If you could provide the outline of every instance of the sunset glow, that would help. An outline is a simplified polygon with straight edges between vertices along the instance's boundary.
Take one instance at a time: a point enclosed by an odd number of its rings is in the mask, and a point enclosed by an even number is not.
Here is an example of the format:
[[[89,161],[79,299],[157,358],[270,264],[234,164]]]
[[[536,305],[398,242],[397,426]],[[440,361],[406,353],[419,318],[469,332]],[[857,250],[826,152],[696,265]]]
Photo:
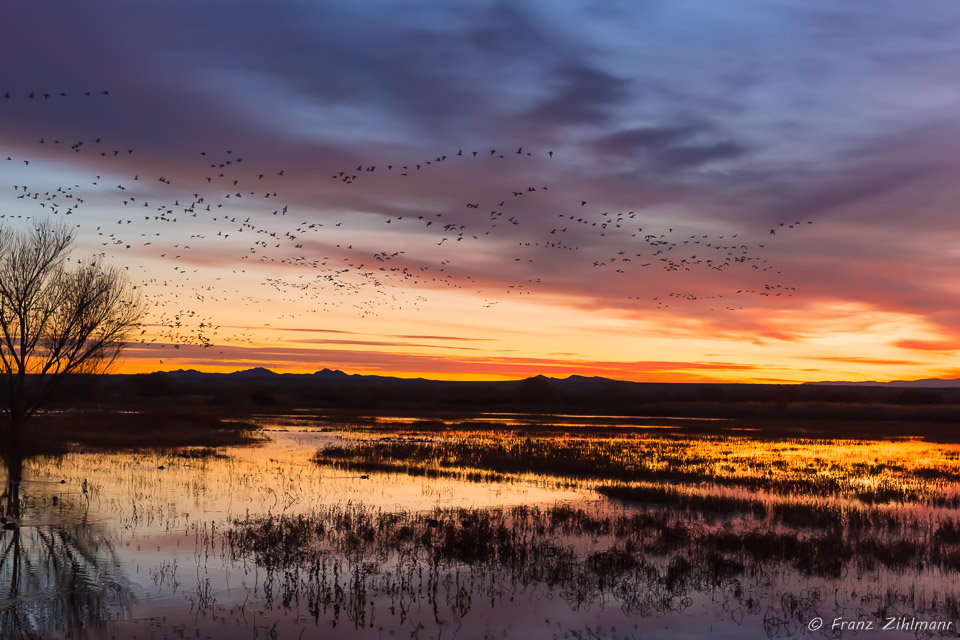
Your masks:
[[[353,373],[456,380],[491,380],[578,375],[641,381],[789,382],[959,378],[957,169],[960,52],[943,35],[960,25],[960,7],[941,3],[901,4],[750,1],[735,8],[710,2],[580,4],[463,2],[416,6],[391,2],[337,5],[285,2],[235,8],[233,3],[172,1],[163,4],[111,2],[109,12],[67,2],[54,14],[31,2],[7,7],[0,31],[5,52],[17,52],[0,81],[0,222],[21,229],[37,218],[54,218],[76,228],[78,260],[93,255],[127,270],[150,306],[148,322],[116,370],[128,373],[188,369],[222,373],[261,366],[277,372],[312,372],[327,368]]]

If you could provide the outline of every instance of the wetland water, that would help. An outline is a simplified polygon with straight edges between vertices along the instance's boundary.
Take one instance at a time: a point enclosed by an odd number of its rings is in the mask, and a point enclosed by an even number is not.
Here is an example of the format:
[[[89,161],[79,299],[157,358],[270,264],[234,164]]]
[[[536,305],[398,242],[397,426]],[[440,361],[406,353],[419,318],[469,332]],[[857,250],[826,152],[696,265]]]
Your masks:
[[[959,445],[915,441],[760,440],[744,435],[685,435],[672,428],[594,426],[577,416],[557,427],[525,427],[521,416],[490,425],[463,421],[461,427],[410,420],[390,424],[316,428],[308,423],[264,423],[266,442],[196,458],[167,453],[75,453],[28,462],[20,493],[21,527],[0,532],[0,638],[595,638],[954,637],[960,613]],[[881,630],[893,618],[897,629]]]

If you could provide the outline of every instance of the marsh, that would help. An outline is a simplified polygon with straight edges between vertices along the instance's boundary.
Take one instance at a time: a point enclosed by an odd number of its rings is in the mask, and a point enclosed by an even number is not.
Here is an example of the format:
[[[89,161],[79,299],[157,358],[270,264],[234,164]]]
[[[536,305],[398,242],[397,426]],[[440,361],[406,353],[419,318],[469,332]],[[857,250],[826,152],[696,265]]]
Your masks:
[[[248,416],[261,429],[241,444],[178,446],[119,451],[89,446],[25,461],[23,482],[3,495],[6,510],[16,509],[18,527],[0,532],[0,637],[178,637],[379,638],[384,637],[671,638],[683,634],[738,638],[846,635],[849,629],[808,630],[812,618],[873,621],[876,629],[889,617],[943,621],[935,633],[951,636],[960,617],[960,592],[953,587],[960,571],[960,445],[902,437],[888,440],[786,438],[704,424],[611,424],[585,417],[550,420],[516,414],[503,419],[472,415],[450,420],[379,417]]]

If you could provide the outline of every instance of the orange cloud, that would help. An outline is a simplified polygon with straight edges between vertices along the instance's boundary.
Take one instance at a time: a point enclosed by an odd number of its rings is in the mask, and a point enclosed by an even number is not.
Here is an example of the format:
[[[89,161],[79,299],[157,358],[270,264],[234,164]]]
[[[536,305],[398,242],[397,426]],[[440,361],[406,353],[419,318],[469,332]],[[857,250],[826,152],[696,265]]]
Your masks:
[[[885,365],[914,365],[921,364],[915,361],[905,360],[885,359],[865,357],[853,356],[846,357],[840,356],[825,356],[816,358],[817,360],[854,363]]]
[[[954,342],[942,341],[903,340],[894,343],[894,346],[905,349],[929,351],[954,351],[960,349],[960,345]]]
[[[312,372],[326,367],[338,368],[350,373],[432,377],[438,379],[515,379],[541,374],[553,376],[581,375],[640,381],[706,381],[712,379],[701,372],[749,372],[765,368],[752,364],[721,362],[638,361],[597,361],[530,357],[496,356],[478,357],[357,350],[317,349],[312,348],[224,346],[209,348],[187,345],[154,344],[132,345],[125,351],[126,358],[119,372],[127,373],[184,368],[198,368],[209,371],[230,371],[262,365],[278,372]]]

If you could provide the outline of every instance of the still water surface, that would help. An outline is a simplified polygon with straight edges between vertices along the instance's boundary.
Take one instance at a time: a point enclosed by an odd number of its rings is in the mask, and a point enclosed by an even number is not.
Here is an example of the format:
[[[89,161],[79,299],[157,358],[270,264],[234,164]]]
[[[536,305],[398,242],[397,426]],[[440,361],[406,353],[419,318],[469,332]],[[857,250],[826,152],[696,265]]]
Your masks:
[[[222,458],[186,459],[164,454],[74,454],[31,462],[22,487],[24,511],[21,529],[0,534],[0,638],[649,638],[930,637],[917,629],[852,633],[831,628],[833,619],[883,621],[887,616],[951,622],[951,629],[932,634],[954,637],[960,555],[924,565],[883,556],[909,529],[896,518],[910,517],[912,536],[929,539],[957,512],[953,505],[935,511],[902,505],[886,523],[857,533],[888,546],[841,542],[820,530],[757,522],[754,514],[708,515],[694,509],[652,508],[607,500],[590,486],[534,476],[514,476],[510,481],[486,482],[336,470],[310,461],[317,448],[340,441],[337,431],[269,426],[263,446],[227,448]],[[810,620],[824,618],[824,628],[810,631]],[[840,544],[833,557],[823,545]]]

